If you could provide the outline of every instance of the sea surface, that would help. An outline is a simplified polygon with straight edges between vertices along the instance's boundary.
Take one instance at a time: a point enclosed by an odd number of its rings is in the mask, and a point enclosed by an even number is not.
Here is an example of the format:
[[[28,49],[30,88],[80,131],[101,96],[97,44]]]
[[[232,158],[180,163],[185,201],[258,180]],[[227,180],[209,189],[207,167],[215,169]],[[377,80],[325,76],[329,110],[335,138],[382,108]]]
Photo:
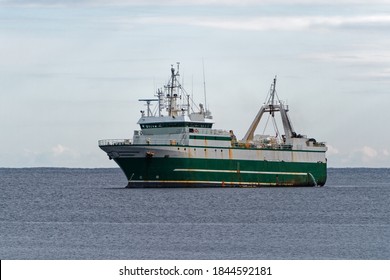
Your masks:
[[[301,260],[312,259],[390,259],[390,169],[329,169],[326,187],[301,188],[235,188],[125,189],[126,180],[120,169],[87,169],[41,168],[12,169],[0,168],[0,259],[297,259]]]

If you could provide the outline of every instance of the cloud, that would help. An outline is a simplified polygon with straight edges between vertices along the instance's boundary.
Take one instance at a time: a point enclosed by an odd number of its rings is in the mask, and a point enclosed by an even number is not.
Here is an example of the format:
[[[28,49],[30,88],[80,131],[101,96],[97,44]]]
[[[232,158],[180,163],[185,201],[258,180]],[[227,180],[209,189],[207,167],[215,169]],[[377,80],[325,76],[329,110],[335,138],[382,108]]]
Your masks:
[[[327,144],[327,149],[328,147],[327,154],[331,156],[339,154],[339,150],[331,145]]]
[[[390,62],[390,50],[384,49],[384,45],[366,46],[360,46],[361,48],[365,48],[368,50],[356,50],[329,52],[309,53],[300,56],[302,60],[324,62],[326,63],[342,65],[349,68],[349,71],[344,72],[342,78],[340,75],[340,79],[352,81],[365,81],[386,82],[390,82],[390,70],[389,66]]]
[[[55,145],[57,146],[52,147],[51,152],[52,150],[52,155],[56,157],[64,157],[75,158],[79,157],[79,153],[78,152],[60,144]]]
[[[295,17],[291,16],[283,17],[263,17],[227,20],[213,19],[198,21],[194,23],[197,25],[224,29],[243,30],[253,30],[257,31],[272,30],[284,30],[288,31],[293,30],[325,29],[360,27],[390,26],[390,15],[371,15],[369,16],[305,16]]]
[[[0,152],[0,166],[9,167],[68,167],[85,166],[85,162],[82,161],[83,156],[77,151],[71,148],[65,146],[61,144],[58,144],[50,148],[46,146],[43,150],[37,147],[27,147],[23,148],[21,152],[16,157],[13,153],[4,151]],[[94,162],[91,160],[90,166],[93,166]],[[90,155],[86,156],[86,158],[89,159]]]
[[[387,149],[381,149],[383,150],[372,148],[374,147],[367,146],[363,146],[362,148],[354,152],[361,156],[359,156],[362,162],[367,165],[380,163],[384,163],[388,162],[390,153]]]
[[[154,8],[158,9],[162,6],[174,6],[167,16],[137,16],[130,18],[128,16],[118,19],[106,20],[107,22],[122,23],[128,27],[134,27],[134,24],[164,24],[187,25],[229,30],[254,31],[299,31],[325,29],[323,30],[346,29],[365,29],[374,30],[383,29],[388,30],[390,27],[390,15],[385,13],[360,15],[341,14],[337,15],[338,11],[337,6],[344,4],[349,4],[365,3],[365,1],[351,1],[347,0],[330,3],[327,1],[317,1],[299,0],[291,1],[283,0],[275,1],[267,0],[263,1],[251,0],[183,0],[148,0],[144,1],[136,0],[71,0],[67,1],[61,0],[19,0],[15,1],[5,0],[0,0],[0,4],[12,6],[32,6],[36,7],[53,6],[76,6],[150,6],[152,11],[148,14],[153,14]],[[218,16],[220,12],[213,16],[189,16],[193,14],[189,8],[183,14],[183,6],[187,5],[196,6],[209,6],[216,9],[222,6],[228,6],[233,12],[234,6],[255,6],[265,4],[275,8],[275,11],[288,11],[294,4],[301,5],[300,10],[309,12],[312,9],[318,9],[317,5],[331,5],[334,15],[323,16],[319,15],[313,16],[308,15],[294,16],[278,15],[256,16],[244,16],[240,15],[225,17]],[[378,0],[370,2],[370,6],[390,3],[390,0]],[[175,15],[179,10],[181,15]]]
[[[321,0],[312,1],[314,0],[239,0],[241,1],[233,0],[0,0],[0,4],[31,6],[57,6],[61,5],[65,6],[74,5],[90,5],[97,6],[101,5],[112,6],[140,5],[144,6],[151,5],[172,5],[183,6],[187,5],[198,6],[237,6],[260,5],[280,5],[284,4],[289,5],[338,5],[336,6],[345,5],[368,4],[366,0],[339,0],[337,1]],[[390,0],[373,0],[369,1],[369,5],[380,4],[386,4],[390,3]]]
[[[340,150],[335,148],[330,145],[326,145],[328,146],[327,156],[329,160],[328,162],[330,167],[390,167],[390,151],[387,149],[365,145],[359,148],[344,148]]]
[[[57,144],[51,148],[45,146],[43,150],[38,147],[28,147],[22,148],[20,153],[16,157],[14,152],[10,151],[0,151],[0,167],[9,167],[13,168],[26,167],[61,167],[78,168],[117,167],[114,162],[108,160],[106,154],[96,147],[89,149],[83,149],[81,152],[72,148],[67,147],[62,144]]]
[[[185,25],[230,30],[253,31],[295,31],[318,30],[349,29],[375,29],[382,27],[390,28],[390,15],[380,14],[360,16],[271,16],[245,17],[237,16],[228,18],[224,17],[192,16],[146,16],[132,19],[124,18],[120,18],[112,19],[111,22],[121,24],[124,26],[134,26],[134,24],[149,24],[158,25],[162,24]]]
[[[364,157],[369,158],[371,159],[376,157],[378,156],[378,152],[373,148],[368,146],[364,146],[361,150],[362,153]]]
[[[384,64],[390,63],[390,51],[388,50],[372,49],[374,50],[351,50],[347,51],[327,52],[307,54],[301,57],[302,59],[306,59],[322,61],[333,62],[355,63],[366,64],[364,65],[377,63]]]

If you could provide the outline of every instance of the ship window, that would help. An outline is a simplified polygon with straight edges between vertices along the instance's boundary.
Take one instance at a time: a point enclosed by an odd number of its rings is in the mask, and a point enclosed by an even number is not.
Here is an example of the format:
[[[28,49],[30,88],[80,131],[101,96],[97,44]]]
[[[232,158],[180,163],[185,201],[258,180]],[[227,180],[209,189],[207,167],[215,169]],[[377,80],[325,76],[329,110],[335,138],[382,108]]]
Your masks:
[[[194,128],[211,128],[212,126],[212,124],[208,123],[190,123],[190,126]]]
[[[203,123],[183,122],[170,122],[164,123],[166,122],[162,123],[154,123],[144,124],[140,124],[140,127],[143,129],[157,128],[174,127],[190,127],[190,132],[194,132],[194,128],[212,128],[212,124],[210,123]]]

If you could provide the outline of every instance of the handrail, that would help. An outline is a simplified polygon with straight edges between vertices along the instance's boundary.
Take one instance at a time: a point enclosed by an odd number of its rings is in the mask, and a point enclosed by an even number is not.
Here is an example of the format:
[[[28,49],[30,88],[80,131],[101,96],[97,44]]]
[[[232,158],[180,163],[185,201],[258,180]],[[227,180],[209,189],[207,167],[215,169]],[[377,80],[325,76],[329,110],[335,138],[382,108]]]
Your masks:
[[[232,147],[241,148],[249,148],[272,149],[286,149],[290,150],[292,149],[292,145],[283,145],[279,144],[269,145],[261,145],[247,144],[239,142],[235,143],[232,143]],[[133,145],[134,143],[132,139],[105,139],[103,140],[99,140],[98,143],[99,146],[116,146],[129,145]],[[174,146],[179,145],[183,145],[180,141],[174,140],[157,140],[159,141],[149,139],[145,139],[144,145],[172,145]],[[140,144],[142,143],[137,143]]]
[[[114,146],[133,145],[169,145],[173,146],[182,145],[184,144],[174,139],[163,139],[153,140],[149,138],[145,138],[142,143],[140,142],[134,143],[132,139],[109,139],[99,140],[98,143],[99,146]]]
[[[99,140],[98,143],[99,146],[104,146],[121,145],[132,145],[132,139],[106,139],[102,140]]]

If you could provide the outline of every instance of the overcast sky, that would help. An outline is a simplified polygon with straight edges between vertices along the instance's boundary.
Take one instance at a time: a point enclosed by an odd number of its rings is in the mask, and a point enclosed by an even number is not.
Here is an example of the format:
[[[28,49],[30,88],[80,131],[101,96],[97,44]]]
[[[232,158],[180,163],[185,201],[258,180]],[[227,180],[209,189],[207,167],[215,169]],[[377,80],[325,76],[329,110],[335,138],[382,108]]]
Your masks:
[[[208,106],[213,114],[216,128],[233,129],[238,138],[242,138],[264,100],[274,76],[278,76],[277,92],[280,98],[288,102],[294,127],[297,132],[327,143],[329,149],[327,153],[329,167],[390,167],[390,1],[382,0],[359,1],[347,0],[258,0],[187,0],[181,1],[141,0],[77,0],[72,1],[58,0],[0,0],[0,126],[1,132],[0,167],[116,167],[97,146],[98,139],[131,138],[143,106],[137,99],[153,97],[155,88],[163,85],[169,78],[171,64],[180,61],[184,86],[199,102],[203,102],[203,80],[202,59],[205,67]]]

